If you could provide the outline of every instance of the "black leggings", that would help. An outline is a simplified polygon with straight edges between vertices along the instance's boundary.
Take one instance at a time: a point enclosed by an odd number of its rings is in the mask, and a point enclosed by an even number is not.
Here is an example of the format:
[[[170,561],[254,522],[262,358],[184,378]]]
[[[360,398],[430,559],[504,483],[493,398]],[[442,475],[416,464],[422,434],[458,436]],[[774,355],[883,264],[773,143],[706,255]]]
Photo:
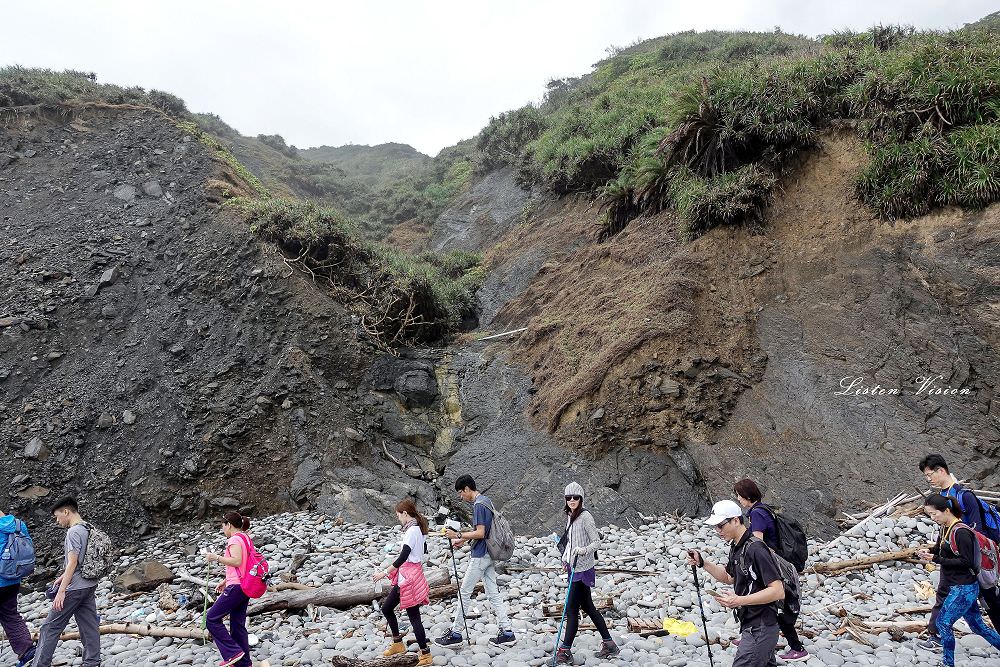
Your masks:
[[[400,634],[395,609],[400,603],[400,591],[398,586],[393,586],[381,607],[383,613],[395,641],[401,641],[402,637]],[[420,605],[405,609],[419,647],[424,650],[428,650],[428,644],[420,613]]]
[[[778,626],[785,637],[791,650],[802,651],[804,647],[797,633],[795,625],[799,614],[790,614],[786,612],[778,614]]]
[[[605,621],[594,605],[590,588],[581,581],[574,581],[571,586],[568,600],[568,607],[566,611],[566,632],[562,643],[567,647],[571,647],[578,630],[580,613],[581,608],[590,618],[604,640],[612,640]]]

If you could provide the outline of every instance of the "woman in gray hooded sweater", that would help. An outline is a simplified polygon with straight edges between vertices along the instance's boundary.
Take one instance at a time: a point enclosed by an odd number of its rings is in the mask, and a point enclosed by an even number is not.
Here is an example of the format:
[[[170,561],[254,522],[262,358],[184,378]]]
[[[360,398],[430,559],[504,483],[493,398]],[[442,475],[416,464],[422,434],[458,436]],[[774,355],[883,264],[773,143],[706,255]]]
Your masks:
[[[596,580],[596,553],[600,546],[600,540],[594,517],[584,506],[584,489],[577,482],[572,482],[565,489],[565,512],[567,516],[566,531],[560,543],[562,550],[562,561],[567,572],[573,571],[566,612],[566,632],[556,655],[556,664],[574,664],[571,649],[578,629],[580,610],[586,612],[602,636],[601,650],[596,653],[597,658],[606,658],[620,654],[620,650],[612,638],[603,618],[594,605],[591,592]]]

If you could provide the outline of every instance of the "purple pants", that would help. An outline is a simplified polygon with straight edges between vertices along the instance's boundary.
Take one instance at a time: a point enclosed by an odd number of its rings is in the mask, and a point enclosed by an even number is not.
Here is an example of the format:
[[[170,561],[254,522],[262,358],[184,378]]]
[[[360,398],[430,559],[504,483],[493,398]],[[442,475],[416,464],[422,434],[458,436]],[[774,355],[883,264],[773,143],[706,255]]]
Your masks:
[[[32,645],[31,636],[25,622],[18,611],[18,597],[20,585],[16,584],[10,586],[0,587],[0,625],[3,629],[14,652],[20,658]]]
[[[228,661],[241,652],[245,655],[239,662],[235,663],[238,667],[250,667],[252,663],[246,625],[247,611],[249,600],[238,583],[226,587],[207,613],[206,626],[219,650],[224,661]],[[230,619],[230,630],[226,630],[223,620],[228,615]]]

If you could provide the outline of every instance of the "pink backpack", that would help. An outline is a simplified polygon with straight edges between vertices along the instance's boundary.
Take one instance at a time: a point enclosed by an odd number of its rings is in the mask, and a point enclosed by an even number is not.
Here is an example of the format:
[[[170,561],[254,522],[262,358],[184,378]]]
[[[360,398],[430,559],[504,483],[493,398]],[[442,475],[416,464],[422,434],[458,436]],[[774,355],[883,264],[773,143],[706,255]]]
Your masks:
[[[244,553],[243,565],[241,569],[240,585],[243,591],[250,599],[261,598],[267,589],[267,583],[270,577],[268,562],[260,555],[247,535],[243,533],[238,533],[244,544]]]

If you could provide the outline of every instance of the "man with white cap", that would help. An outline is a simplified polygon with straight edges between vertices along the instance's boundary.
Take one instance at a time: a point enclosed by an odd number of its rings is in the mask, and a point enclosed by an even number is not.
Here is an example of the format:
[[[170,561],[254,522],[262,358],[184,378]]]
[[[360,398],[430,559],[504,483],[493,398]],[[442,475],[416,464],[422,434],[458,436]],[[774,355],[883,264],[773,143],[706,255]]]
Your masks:
[[[776,561],[767,546],[743,525],[741,507],[731,499],[714,503],[712,514],[705,522],[715,528],[717,534],[732,545],[727,565],[723,567],[706,560],[696,551],[688,551],[688,563],[703,568],[720,583],[732,585],[735,591],[719,596],[718,600],[725,607],[733,609],[740,624],[741,636],[733,667],[761,667],[777,665],[774,653],[779,634],[776,603],[785,597],[784,585]]]

